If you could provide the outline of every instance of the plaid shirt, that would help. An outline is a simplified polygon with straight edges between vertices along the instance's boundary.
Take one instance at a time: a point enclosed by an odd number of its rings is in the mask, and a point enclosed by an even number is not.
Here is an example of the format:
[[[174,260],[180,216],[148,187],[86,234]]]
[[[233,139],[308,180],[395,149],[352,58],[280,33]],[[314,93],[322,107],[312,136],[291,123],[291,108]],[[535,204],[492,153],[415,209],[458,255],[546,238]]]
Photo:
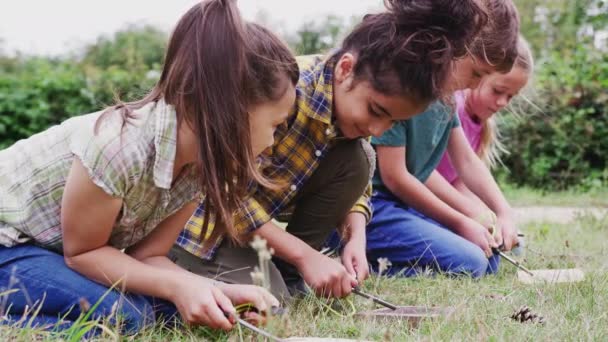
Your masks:
[[[279,215],[283,216],[290,213],[293,199],[317,168],[320,162],[336,140],[336,128],[332,123],[332,105],[333,85],[332,81],[334,64],[331,59],[324,60],[317,55],[297,58],[301,70],[299,82],[296,89],[296,104],[285,123],[278,127],[275,136],[275,143],[265,158],[269,166],[264,168],[264,173],[268,178],[280,181],[288,186],[278,191],[274,191],[261,187],[256,187],[252,195],[245,199],[243,206],[234,216],[234,223],[238,232],[246,233],[255,230]],[[213,257],[222,240],[208,241],[215,222],[211,219],[206,236],[202,237],[202,232],[204,213],[204,203],[201,203],[187,224],[177,241],[178,245],[198,257],[209,260]],[[359,200],[352,210],[363,213],[369,221],[371,214],[369,203],[370,188]]]
[[[78,158],[87,170],[92,181],[111,196],[121,198],[123,202],[120,215],[112,230],[108,244],[121,249],[134,244],[143,238],[163,220],[191,201],[200,199],[194,166],[188,166],[173,183],[173,171],[176,148],[177,122],[174,108],[160,101],[136,110],[136,117],[122,128],[123,121],[120,115],[113,114],[104,118],[96,135],[92,129],[101,112],[71,118],[59,125],[21,141],[0,152],[0,245],[8,247],[29,241],[61,253],[62,249],[61,202],[67,178],[74,159]]]

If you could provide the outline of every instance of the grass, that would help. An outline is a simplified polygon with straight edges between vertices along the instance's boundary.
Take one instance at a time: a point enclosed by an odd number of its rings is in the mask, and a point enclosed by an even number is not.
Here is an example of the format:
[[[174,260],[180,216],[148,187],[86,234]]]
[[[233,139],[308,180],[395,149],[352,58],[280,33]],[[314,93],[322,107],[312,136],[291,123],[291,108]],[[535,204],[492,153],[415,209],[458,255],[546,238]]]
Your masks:
[[[313,297],[307,297],[290,306],[290,314],[282,320],[271,322],[267,329],[280,336],[307,336],[399,341],[414,340],[554,341],[585,340],[608,341],[608,262],[605,258],[608,253],[608,218],[579,217],[573,224],[551,224],[539,222],[529,224],[523,228],[527,235],[527,251],[524,262],[532,269],[580,267],[586,271],[586,279],[581,283],[550,285],[525,285],[518,282],[515,268],[504,262],[498,275],[475,280],[465,278],[451,279],[443,276],[402,279],[380,277],[368,280],[363,288],[399,305],[407,305],[452,307],[457,310],[451,317],[425,321],[416,329],[410,329],[404,324],[397,322],[381,323],[351,316],[347,301],[339,301],[344,305],[333,305],[340,315],[327,311],[324,301]],[[235,330],[229,334],[213,332],[203,328],[166,330],[153,328],[131,337],[116,337],[116,327],[108,326],[109,333],[102,336],[98,340],[155,341],[257,341],[249,332]],[[4,340],[30,341],[35,340],[53,340],[63,337],[31,329],[1,327],[0,334]],[[524,304],[545,318],[546,325],[516,323],[508,317]],[[352,297],[356,309],[361,311],[373,307],[369,301]]]
[[[559,191],[547,191],[523,187],[516,187],[506,184],[500,184],[505,195],[511,204],[515,206],[540,206],[585,207],[599,207],[608,208],[608,188],[600,188],[585,192],[575,190]]]

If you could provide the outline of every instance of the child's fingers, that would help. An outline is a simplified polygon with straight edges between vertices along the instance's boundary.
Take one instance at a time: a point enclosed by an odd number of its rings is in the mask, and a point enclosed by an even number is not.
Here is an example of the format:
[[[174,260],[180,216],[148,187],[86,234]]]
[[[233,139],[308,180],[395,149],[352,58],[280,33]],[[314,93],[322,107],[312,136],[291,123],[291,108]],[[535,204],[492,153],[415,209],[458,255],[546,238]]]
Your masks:
[[[343,260],[343,265],[346,269],[349,274],[355,277],[357,277],[357,271],[356,271],[352,261],[352,257],[345,257]]]
[[[357,280],[362,281],[366,279],[369,275],[369,271],[364,267],[358,264],[354,267],[356,268]]]
[[[255,312],[249,311],[248,311],[243,314],[245,320],[252,323],[257,326],[264,325],[266,322],[266,318],[265,316]]]

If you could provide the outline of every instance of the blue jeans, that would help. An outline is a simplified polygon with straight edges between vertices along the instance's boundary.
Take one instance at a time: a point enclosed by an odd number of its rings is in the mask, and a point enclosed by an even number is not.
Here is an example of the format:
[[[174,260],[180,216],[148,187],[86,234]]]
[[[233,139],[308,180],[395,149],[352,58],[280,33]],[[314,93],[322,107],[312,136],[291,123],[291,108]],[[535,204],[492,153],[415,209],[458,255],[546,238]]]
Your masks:
[[[0,298],[0,313],[9,319],[1,321],[5,325],[21,321],[24,325],[31,320],[33,327],[61,330],[68,328],[83,312],[80,303],[86,300],[92,308],[99,301],[98,306],[92,314],[91,319],[108,318],[110,323],[116,324],[118,318],[123,325],[123,333],[130,334],[155,323],[157,318],[162,317],[166,321],[174,320],[177,316],[176,308],[167,301],[132,293],[122,293],[95,282],[69,268],[65,263],[63,256],[35,245],[26,244],[8,248],[0,245],[0,293],[4,293]],[[26,308],[30,313],[39,309],[37,314],[27,315]],[[10,290],[15,291],[6,294]]]
[[[391,263],[391,267],[382,274],[387,275],[413,276],[429,270],[454,275],[469,275],[476,278],[497,272],[500,258],[497,254],[488,259],[482,250],[476,245],[454,233],[446,227],[407,206],[390,193],[375,190],[372,199],[372,204],[374,211],[373,217],[367,228],[367,257],[373,271],[378,272],[378,258],[387,258]],[[329,247],[336,247],[340,241],[335,234],[328,242]]]

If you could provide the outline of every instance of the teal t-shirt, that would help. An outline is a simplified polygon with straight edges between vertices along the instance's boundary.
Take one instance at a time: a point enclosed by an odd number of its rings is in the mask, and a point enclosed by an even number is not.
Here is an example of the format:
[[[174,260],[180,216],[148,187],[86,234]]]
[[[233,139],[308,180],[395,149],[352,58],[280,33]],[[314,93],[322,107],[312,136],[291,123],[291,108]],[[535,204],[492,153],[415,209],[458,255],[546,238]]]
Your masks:
[[[458,115],[448,106],[438,101],[431,104],[426,111],[408,120],[397,122],[379,138],[372,138],[372,145],[391,146],[397,147],[406,146],[406,164],[408,171],[420,181],[424,183],[437,166],[446,150],[451,130],[460,125]],[[383,184],[378,167],[375,172],[372,182],[374,187],[381,190],[388,190]]]

